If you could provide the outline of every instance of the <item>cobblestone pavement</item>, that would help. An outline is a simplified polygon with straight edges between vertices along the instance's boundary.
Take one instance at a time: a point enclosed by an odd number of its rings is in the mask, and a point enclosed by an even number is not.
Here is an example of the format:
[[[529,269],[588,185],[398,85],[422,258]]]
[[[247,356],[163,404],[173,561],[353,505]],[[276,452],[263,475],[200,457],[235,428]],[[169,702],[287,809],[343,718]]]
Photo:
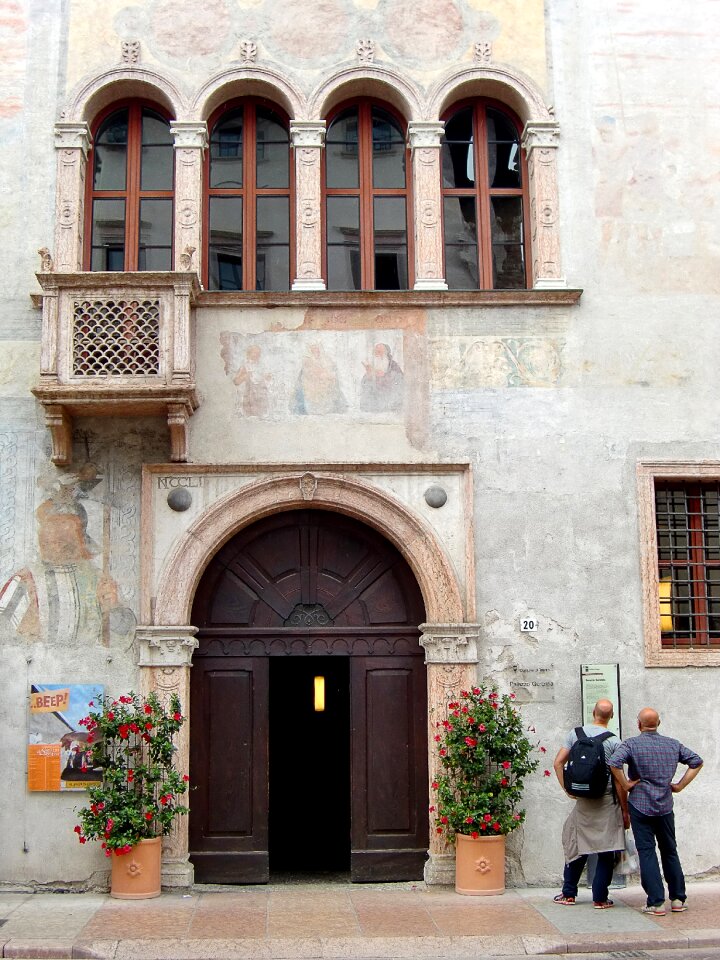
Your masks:
[[[616,907],[603,911],[593,910],[589,891],[582,891],[576,906],[558,906],[551,901],[557,889],[512,889],[497,897],[461,897],[448,887],[427,887],[422,883],[353,885],[348,883],[270,885],[262,887],[196,887],[190,892],[167,892],[155,900],[121,901],[100,893],[0,893],[0,955],[4,957],[45,958],[79,957],[106,960],[305,960],[384,960],[400,958],[464,958],[571,953],[611,953],[629,958],[666,950],[720,947],[720,880],[694,883],[688,887],[688,912],[657,917],[640,913],[645,897],[639,886],[610,891]]]

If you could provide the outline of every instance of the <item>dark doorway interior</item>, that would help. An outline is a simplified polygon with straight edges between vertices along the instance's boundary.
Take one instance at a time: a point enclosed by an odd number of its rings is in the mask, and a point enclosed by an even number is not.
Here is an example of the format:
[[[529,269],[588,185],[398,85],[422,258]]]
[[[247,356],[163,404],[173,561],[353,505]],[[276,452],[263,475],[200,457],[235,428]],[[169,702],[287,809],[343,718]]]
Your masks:
[[[350,760],[350,692],[349,657],[310,656],[306,657],[277,657],[270,660],[269,732],[269,864],[271,877],[280,879],[283,874],[332,873],[349,872],[351,847]],[[325,710],[315,710],[315,677],[324,678]]]

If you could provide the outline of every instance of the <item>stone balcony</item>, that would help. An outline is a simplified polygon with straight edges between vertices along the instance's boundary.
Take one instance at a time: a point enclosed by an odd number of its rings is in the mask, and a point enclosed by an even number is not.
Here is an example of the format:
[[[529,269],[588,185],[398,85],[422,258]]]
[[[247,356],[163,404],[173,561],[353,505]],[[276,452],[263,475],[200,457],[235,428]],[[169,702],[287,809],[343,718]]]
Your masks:
[[[201,288],[195,272],[91,272],[63,273],[46,270],[36,275],[42,289],[42,331],[40,379],[33,392],[44,408],[46,423],[52,438],[52,461],[61,467],[71,461],[73,418],[79,416],[164,417],[168,423],[171,462],[187,461],[187,421],[198,406],[195,378],[195,338],[193,306]]]

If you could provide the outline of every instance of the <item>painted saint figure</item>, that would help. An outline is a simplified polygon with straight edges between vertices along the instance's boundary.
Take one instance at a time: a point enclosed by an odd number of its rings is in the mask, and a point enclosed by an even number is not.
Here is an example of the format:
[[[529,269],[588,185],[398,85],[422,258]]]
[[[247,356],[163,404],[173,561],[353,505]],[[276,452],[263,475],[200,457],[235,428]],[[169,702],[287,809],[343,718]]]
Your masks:
[[[309,347],[303,359],[292,402],[292,412],[303,415],[322,415],[346,412],[348,405],[340,385],[336,365],[327,355],[320,343],[314,342]]]
[[[394,412],[402,410],[404,397],[404,375],[400,366],[393,358],[389,344],[379,343],[374,346],[371,361],[363,363],[365,370],[361,383],[360,409],[366,412]]]
[[[272,380],[272,375],[264,371],[261,364],[262,351],[260,345],[254,344],[247,348],[245,362],[237,371],[232,382],[239,388],[236,407],[237,412],[247,417],[256,417],[265,418],[269,415],[270,401],[270,384]]]

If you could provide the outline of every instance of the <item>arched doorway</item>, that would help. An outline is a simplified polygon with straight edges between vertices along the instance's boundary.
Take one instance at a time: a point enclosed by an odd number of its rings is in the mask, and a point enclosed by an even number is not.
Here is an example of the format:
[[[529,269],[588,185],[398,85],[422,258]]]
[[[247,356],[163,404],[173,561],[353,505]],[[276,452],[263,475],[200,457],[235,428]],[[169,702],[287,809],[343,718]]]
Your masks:
[[[276,513],[243,529],[214,555],[197,588],[192,614],[199,641],[191,674],[191,779],[195,785],[190,818],[190,855],[198,882],[266,882],[275,871],[348,870],[353,881],[421,879],[428,845],[426,674],[417,626],[426,618],[421,592],[411,570],[399,551],[375,530],[345,515],[316,508]],[[324,678],[325,710],[317,709],[313,697],[315,677]]]

